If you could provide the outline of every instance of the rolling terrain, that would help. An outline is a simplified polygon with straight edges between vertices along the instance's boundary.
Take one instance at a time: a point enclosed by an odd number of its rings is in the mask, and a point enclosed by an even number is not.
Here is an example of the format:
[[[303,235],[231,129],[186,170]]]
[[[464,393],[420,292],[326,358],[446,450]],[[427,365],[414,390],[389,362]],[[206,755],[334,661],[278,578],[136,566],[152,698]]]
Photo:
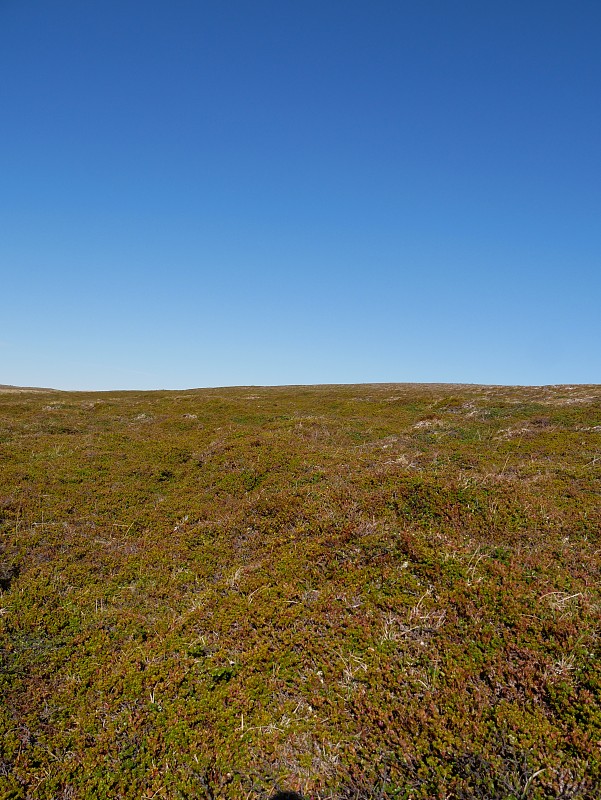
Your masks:
[[[593,800],[601,796],[601,386],[504,387],[388,384],[376,385],[214,389],[185,391],[79,393],[1,389],[0,406],[0,800],[268,798],[275,788],[293,789],[317,800],[425,799],[456,800]]]

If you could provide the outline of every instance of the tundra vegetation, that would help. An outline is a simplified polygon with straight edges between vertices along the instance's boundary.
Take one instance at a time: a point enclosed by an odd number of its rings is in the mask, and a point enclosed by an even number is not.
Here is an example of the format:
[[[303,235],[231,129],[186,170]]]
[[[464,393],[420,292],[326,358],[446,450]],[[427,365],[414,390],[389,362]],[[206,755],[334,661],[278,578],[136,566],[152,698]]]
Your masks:
[[[318,800],[366,800],[378,798],[484,800],[598,800],[601,794],[600,622],[601,388],[592,385],[519,388],[435,385],[355,385],[122,393],[0,392],[0,797],[4,800],[266,798],[279,788]]]

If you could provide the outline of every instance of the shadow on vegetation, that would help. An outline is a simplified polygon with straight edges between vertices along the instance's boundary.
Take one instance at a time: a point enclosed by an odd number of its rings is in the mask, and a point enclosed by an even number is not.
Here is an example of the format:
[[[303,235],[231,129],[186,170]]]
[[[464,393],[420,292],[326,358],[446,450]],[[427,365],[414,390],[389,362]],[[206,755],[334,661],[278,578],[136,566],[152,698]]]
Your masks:
[[[301,794],[291,791],[279,791],[272,796],[270,800],[304,800]]]

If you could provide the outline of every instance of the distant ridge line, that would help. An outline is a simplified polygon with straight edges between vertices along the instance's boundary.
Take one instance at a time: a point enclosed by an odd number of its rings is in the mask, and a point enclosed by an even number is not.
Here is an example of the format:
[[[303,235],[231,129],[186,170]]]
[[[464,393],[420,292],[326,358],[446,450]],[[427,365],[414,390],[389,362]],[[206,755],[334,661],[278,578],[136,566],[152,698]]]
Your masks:
[[[0,384],[0,392],[12,393],[29,392],[38,392],[40,393],[61,391],[54,389],[50,388],[36,387],[23,387],[19,386],[9,385]]]
[[[170,389],[161,388],[145,389],[123,389],[119,388],[103,389],[71,389],[67,390],[48,387],[37,387],[0,384],[0,393],[49,393],[72,394],[93,394],[128,393],[132,394],[149,393],[185,393],[228,391],[241,391],[302,390],[370,389],[376,391],[407,390],[428,390],[432,391],[449,390],[526,390],[557,389],[570,390],[599,389],[601,384],[589,383],[527,384],[498,384],[451,382],[366,382],[362,383],[327,383],[305,384],[260,384],[193,387]]]

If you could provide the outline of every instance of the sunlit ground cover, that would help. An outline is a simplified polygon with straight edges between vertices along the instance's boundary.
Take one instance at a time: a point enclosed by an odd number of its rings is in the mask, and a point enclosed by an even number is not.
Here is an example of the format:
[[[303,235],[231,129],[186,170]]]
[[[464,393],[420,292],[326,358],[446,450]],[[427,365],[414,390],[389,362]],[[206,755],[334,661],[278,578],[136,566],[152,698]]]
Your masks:
[[[454,386],[365,385],[338,387],[245,388],[153,393],[0,393],[0,799],[71,800],[78,798],[267,798],[276,787],[300,790],[309,798],[461,798],[592,798],[601,797],[600,623],[601,391],[600,386],[516,388]]]

